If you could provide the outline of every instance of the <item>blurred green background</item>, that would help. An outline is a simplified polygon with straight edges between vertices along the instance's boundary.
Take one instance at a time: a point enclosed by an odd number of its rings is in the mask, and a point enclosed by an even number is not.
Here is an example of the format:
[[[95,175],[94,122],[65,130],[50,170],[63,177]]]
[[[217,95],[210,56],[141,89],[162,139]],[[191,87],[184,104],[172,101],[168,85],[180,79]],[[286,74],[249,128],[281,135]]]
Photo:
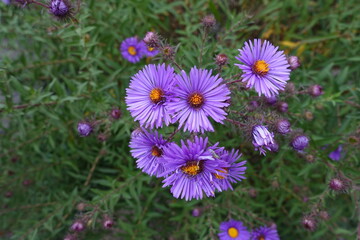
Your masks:
[[[81,239],[217,239],[218,224],[231,218],[242,221],[251,229],[269,223],[276,223],[281,239],[356,239],[360,216],[359,200],[360,160],[359,144],[360,70],[360,4],[357,0],[341,1],[325,0],[317,1],[281,0],[267,1],[186,1],[114,0],[102,1],[88,0],[82,2],[80,12],[74,16],[79,23],[56,21],[46,10],[32,5],[22,8],[11,5],[0,4],[0,121],[0,162],[1,166],[0,187],[0,239],[63,239],[75,219],[86,214],[91,218]],[[285,114],[296,128],[302,128],[311,139],[309,154],[315,155],[315,163],[309,163],[288,147],[288,139],[279,139],[281,150],[263,157],[254,152],[250,141],[229,125],[216,125],[217,131],[208,135],[213,142],[217,141],[229,148],[239,148],[248,162],[247,179],[235,185],[235,191],[223,192],[212,198],[189,202],[172,198],[168,188],[162,189],[161,179],[151,178],[136,168],[135,161],[130,155],[128,146],[131,131],[138,126],[128,113],[124,102],[125,90],[131,77],[146,64],[163,62],[155,59],[143,59],[140,63],[132,64],[124,60],[119,51],[119,45],[126,38],[133,36],[143,37],[150,30],[158,32],[173,46],[179,45],[176,60],[187,70],[198,64],[201,45],[201,19],[210,13],[216,17],[217,24],[204,45],[203,68],[216,69],[213,59],[217,53],[228,54],[230,64],[224,68],[223,79],[240,72],[234,65],[236,56],[244,41],[255,38],[267,39],[290,55],[298,55],[303,65],[292,73],[291,80],[300,92],[313,84],[321,84],[326,94],[316,99],[304,95],[280,97],[289,104],[289,112]],[[78,136],[76,129],[78,121],[107,119],[113,107],[121,108],[123,115],[119,120],[105,120],[91,137],[83,138]],[[340,170],[353,181],[353,188],[344,194],[335,194],[327,190],[328,181]],[[318,210],[327,210],[331,216],[330,220],[320,222],[315,232],[306,231],[301,224],[302,215]],[[255,93],[233,92],[233,110],[241,110]],[[334,162],[326,156],[339,145],[343,143],[346,154],[339,162]],[[111,230],[104,230],[101,225],[103,212],[113,217],[115,224]],[[97,139],[97,133],[107,132],[107,140],[102,142]],[[193,208],[201,209],[201,217],[192,217]],[[84,211],[79,211],[79,202],[88,204]],[[171,133],[176,128],[172,125],[164,133]]]

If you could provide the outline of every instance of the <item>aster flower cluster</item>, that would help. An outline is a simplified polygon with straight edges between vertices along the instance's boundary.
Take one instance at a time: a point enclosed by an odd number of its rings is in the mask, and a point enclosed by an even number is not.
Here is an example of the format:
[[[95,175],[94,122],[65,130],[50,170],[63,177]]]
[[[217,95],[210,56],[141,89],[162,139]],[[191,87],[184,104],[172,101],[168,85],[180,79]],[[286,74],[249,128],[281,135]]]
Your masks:
[[[136,63],[140,61],[143,57],[152,57],[156,56],[159,52],[158,48],[155,46],[151,47],[147,46],[144,40],[138,38],[138,37],[134,36],[123,40],[120,46],[120,51],[123,57],[124,58],[128,61],[132,63]]]
[[[262,226],[252,231],[249,231],[247,227],[240,221],[232,220],[226,222],[222,222],[220,225],[220,232],[218,235],[220,240],[280,240],[276,227],[274,226],[266,227],[268,226]]]

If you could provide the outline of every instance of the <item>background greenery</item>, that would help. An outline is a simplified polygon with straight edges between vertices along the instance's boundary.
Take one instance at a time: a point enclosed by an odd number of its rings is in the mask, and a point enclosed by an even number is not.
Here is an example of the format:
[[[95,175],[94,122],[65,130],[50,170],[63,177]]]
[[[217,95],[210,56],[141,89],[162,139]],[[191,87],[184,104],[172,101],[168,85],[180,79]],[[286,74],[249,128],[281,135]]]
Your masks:
[[[325,0],[317,1],[281,0],[267,1],[221,1],[189,0],[185,1],[117,0],[99,1],[82,1],[81,10],[76,16],[78,23],[56,21],[46,11],[35,6],[22,8],[0,4],[0,92],[0,118],[2,122],[0,138],[0,161],[1,165],[0,188],[1,197],[0,214],[0,239],[62,239],[77,216],[89,213],[92,217],[86,232],[82,234],[83,239],[217,239],[218,227],[221,222],[232,218],[243,221],[251,229],[274,221],[282,239],[356,239],[360,217],[359,200],[360,160],[359,144],[353,136],[359,136],[360,18],[360,6],[356,0],[342,1]],[[137,64],[126,62],[121,56],[118,49],[122,40],[135,35],[142,37],[149,30],[156,30],[173,45],[179,44],[176,60],[187,70],[199,63],[199,50],[201,46],[201,18],[213,13],[219,23],[206,40],[202,67],[215,69],[214,56],[219,53],[230,55],[230,63],[223,73],[224,79],[241,71],[234,67],[234,57],[247,39],[258,38],[268,39],[291,55],[300,56],[302,67],[292,73],[292,81],[299,91],[316,83],[324,86],[325,94],[316,99],[303,95],[281,97],[289,103],[289,113],[285,114],[295,127],[304,129],[311,139],[310,152],[317,160],[310,164],[288,147],[288,139],[279,140],[282,146],[281,152],[264,157],[254,152],[250,142],[229,125],[217,126],[217,131],[209,135],[213,141],[220,141],[222,145],[231,148],[240,148],[248,162],[247,180],[235,185],[235,191],[220,193],[214,198],[188,202],[173,198],[167,189],[162,188],[161,180],[149,177],[136,168],[135,160],[130,157],[128,145],[130,133],[137,125],[126,110],[124,95],[131,76],[148,63],[162,61],[146,59]],[[96,132],[109,132],[106,142],[99,142],[95,134],[86,138],[79,137],[76,130],[77,122],[86,119],[109,119],[108,115],[113,107],[122,108],[123,116],[118,120],[106,120]],[[302,215],[316,209],[326,209],[331,217],[329,221],[319,223],[316,231],[308,232],[301,225]],[[353,181],[353,188],[344,194],[335,194],[327,190],[327,182],[340,170]],[[340,144],[344,144],[346,154],[340,162],[333,162],[326,156]],[[110,214],[116,223],[112,230],[104,230],[101,225],[102,212]],[[244,92],[234,92],[234,109],[244,109]],[[195,207],[202,210],[201,217],[192,217],[191,212]],[[79,211],[76,206],[81,202],[90,205],[83,211]],[[9,192],[13,192],[11,197],[4,197]],[[172,132],[173,126],[165,131]]]

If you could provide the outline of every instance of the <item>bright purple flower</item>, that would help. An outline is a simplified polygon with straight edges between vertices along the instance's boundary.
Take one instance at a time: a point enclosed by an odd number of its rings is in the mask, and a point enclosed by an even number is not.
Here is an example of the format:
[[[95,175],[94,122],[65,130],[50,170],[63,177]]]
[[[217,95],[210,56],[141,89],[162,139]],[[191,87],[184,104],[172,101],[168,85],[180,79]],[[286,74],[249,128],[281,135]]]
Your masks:
[[[341,159],[342,145],[339,145],[337,149],[336,149],[327,156],[334,161],[339,161]]]
[[[247,87],[250,88],[254,87],[259,96],[262,94],[268,97],[278,95],[278,90],[284,90],[286,83],[290,78],[290,66],[283,52],[284,51],[278,51],[278,47],[276,47],[266,40],[262,43],[260,39],[255,39],[253,44],[251,41],[246,42],[244,47],[238,51],[241,53],[235,58],[243,64],[234,64],[237,66],[243,71],[242,77],[244,82],[247,82]]]
[[[164,151],[164,163],[166,171],[161,175],[165,177],[163,187],[171,186],[171,192],[175,198],[185,198],[186,201],[193,199],[203,199],[203,191],[208,196],[214,196],[216,182],[214,182],[215,177],[214,174],[224,175],[216,170],[223,169],[230,166],[228,164],[220,160],[215,159],[211,150],[216,148],[217,144],[212,147],[207,147],[208,141],[207,137],[205,139],[196,136],[193,143],[189,139],[187,142],[181,141],[181,147],[180,147],[174,143],[170,144]]]
[[[211,70],[198,69],[194,66],[190,72],[189,76],[183,71],[177,77],[177,87],[173,89],[176,96],[174,101],[169,104],[169,108],[174,112],[174,119],[175,121],[179,120],[179,128],[184,126],[184,131],[188,130],[194,132],[214,131],[214,129],[208,118],[209,116],[217,122],[222,123],[226,115],[227,115],[223,108],[229,105],[226,100],[230,99],[230,92],[226,85],[222,83],[222,79],[219,75],[211,76],[212,72]]]
[[[217,154],[220,156],[220,160],[221,160],[229,164],[229,167],[228,167],[221,169],[217,169],[217,171],[224,175],[215,174],[216,180],[214,180],[218,183],[217,186],[219,186],[218,190],[220,191],[224,191],[229,189],[233,190],[231,183],[235,183],[241,181],[246,178],[244,175],[247,168],[246,166],[245,168],[246,161],[242,161],[237,163],[236,162],[242,155],[239,151],[235,151],[234,149],[230,152],[223,150]]]
[[[308,145],[309,143],[309,138],[307,136],[303,135],[299,135],[294,138],[293,139],[291,143],[291,145],[295,150],[300,151],[304,150]]]
[[[262,226],[252,232],[252,236],[251,240],[280,240],[280,238],[278,234],[277,229],[274,227],[270,227]]]
[[[131,150],[130,151],[133,157],[139,159],[135,162],[137,163],[137,167],[143,171],[151,176],[159,177],[165,170],[163,163],[163,158],[164,148],[169,144],[163,138],[161,134],[156,131],[152,132],[148,132],[146,129],[142,128],[142,131],[136,134],[132,134],[131,138],[130,145]]]
[[[153,57],[159,53],[160,52],[157,48],[153,47],[145,47],[145,51],[144,52],[147,57]]]
[[[221,231],[218,235],[220,240],[250,240],[251,234],[243,224],[242,222],[233,220],[231,220],[227,222],[222,222],[220,225],[220,231]]]
[[[274,144],[274,135],[273,133],[268,131],[268,129],[264,126],[260,125],[256,125],[255,127],[254,125],[252,132],[253,138],[253,142],[252,142],[256,150],[260,151],[261,154],[266,155],[265,152],[266,152],[264,148],[265,148],[271,151],[271,144]]]
[[[131,37],[126,39],[121,43],[120,49],[122,56],[127,60],[132,63],[135,63],[140,61],[144,54],[146,49],[146,45],[145,44],[142,40],[140,41],[135,37]]]
[[[173,88],[175,81],[175,76],[174,69],[170,66],[166,66],[165,64],[157,65],[150,64],[146,66],[136,74],[132,78],[129,86],[126,90],[127,94],[125,101],[132,116],[135,120],[140,122],[140,125],[151,128],[155,128],[162,127],[164,121],[166,126],[171,123],[171,118],[168,111],[168,105],[173,95]]]

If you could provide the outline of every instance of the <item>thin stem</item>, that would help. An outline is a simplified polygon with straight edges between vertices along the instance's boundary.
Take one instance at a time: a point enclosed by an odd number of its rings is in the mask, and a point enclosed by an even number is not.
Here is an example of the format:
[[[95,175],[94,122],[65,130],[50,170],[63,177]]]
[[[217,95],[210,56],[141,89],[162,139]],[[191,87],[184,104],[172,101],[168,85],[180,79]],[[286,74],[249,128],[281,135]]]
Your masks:
[[[180,129],[178,127],[168,138],[166,142],[167,142],[171,141],[177,132],[179,132]]]
[[[59,102],[50,102],[48,103],[29,104],[19,105],[13,107],[13,109],[23,109],[31,107],[45,106],[49,106],[57,104]],[[0,109],[0,113],[4,111],[4,109]]]
[[[240,79],[236,80],[226,83],[228,85],[239,82],[243,81],[241,80],[243,79]]]
[[[33,3],[37,5],[41,6],[48,9],[50,7],[40,2],[33,0],[32,0],[28,3]]]
[[[181,72],[182,70],[182,69],[180,65],[174,60],[172,60],[172,62]]]
[[[243,127],[247,125],[245,124],[240,122],[232,119],[224,119],[227,121],[235,125],[236,125]]]
[[[203,54],[204,44],[207,36],[207,32],[205,29],[204,32],[202,35],[203,35],[202,38],[201,46],[200,50],[199,63],[200,67],[202,64],[202,60]]]
[[[95,169],[101,157],[106,154],[106,151],[103,149],[101,149],[92,166],[90,170],[85,183],[84,182],[84,186],[88,186],[89,184]]]

